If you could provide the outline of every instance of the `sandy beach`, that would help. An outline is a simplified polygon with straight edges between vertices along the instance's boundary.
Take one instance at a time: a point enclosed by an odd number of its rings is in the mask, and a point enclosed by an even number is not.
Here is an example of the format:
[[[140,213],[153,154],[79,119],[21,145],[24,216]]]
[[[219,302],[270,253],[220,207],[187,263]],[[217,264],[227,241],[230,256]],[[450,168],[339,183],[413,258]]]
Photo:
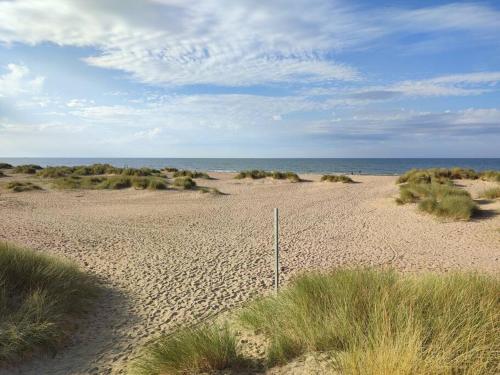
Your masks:
[[[106,290],[94,310],[81,324],[72,342],[53,356],[34,359],[16,368],[0,370],[4,374],[121,374],[146,341],[183,324],[202,320],[243,303],[272,289],[273,207],[280,207],[283,278],[285,282],[294,274],[306,270],[350,266],[392,267],[403,272],[470,270],[499,273],[500,267],[500,201],[478,201],[483,214],[468,222],[448,222],[420,212],[412,205],[397,206],[394,199],[398,192],[394,176],[353,176],[354,184],[319,182],[320,175],[301,175],[307,182],[298,183],[270,180],[235,180],[231,173],[210,173],[214,180],[197,180],[200,186],[216,187],[225,195],[215,195],[193,191],[152,191],[128,189],[117,191],[89,190],[67,191],[48,190],[20,193],[0,192],[0,239],[72,259],[84,269],[98,276]],[[479,192],[496,184],[479,180],[457,182],[476,198]]]

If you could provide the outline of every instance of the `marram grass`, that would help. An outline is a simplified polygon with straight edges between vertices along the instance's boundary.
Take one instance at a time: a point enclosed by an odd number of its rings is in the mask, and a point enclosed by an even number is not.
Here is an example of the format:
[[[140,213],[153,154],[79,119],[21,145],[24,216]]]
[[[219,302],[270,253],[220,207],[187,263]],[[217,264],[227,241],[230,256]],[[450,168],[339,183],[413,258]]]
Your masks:
[[[405,276],[389,270],[352,269],[323,273],[309,273],[298,277],[276,295],[266,297],[250,303],[236,314],[237,322],[264,337],[267,367],[285,364],[304,354],[318,352],[326,353],[334,374],[367,375],[411,375],[415,374],[484,375],[497,374],[500,355],[500,281],[497,277],[472,273],[428,274]],[[142,355],[130,367],[130,374],[147,375],[190,374],[205,373],[232,368],[243,370],[245,365],[260,359],[242,357],[243,342],[237,345],[239,333],[226,325],[208,324],[195,328],[181,329],[158,339],[144,349]]]
[[[321,177],[321,181],[336,182],[348,183],[352,183],[354,182],[349,176],[343,175],[324,175]]]
[[[241,361],[241,357],[237,354],[236,335],[225,325],[212,324],[194,328],[186,328],[175,332],[171,335],[161,337],[146,347],[141,357],[132,364],[129,373],[136,375],[159,375],[182,374],[197,374],[226,369],[235,366]]]
[[[11,181],[6,185],[7,189],[8,189],[14,192],[21,192],[37,190],[42,190],[42,188],[34,183],[28,182],[15,181]]]
[[[482,198],[491,199],[495,199],[500,198],[500,187],[495,187],[486,190],[480,193],[480,197]]]
[[[0,242],[0,364],[10,361],[20,359],[34,351],[55,350],[63,339],[70,335],[73,327],[73,319],[88,310],[97,294],[97,289],[93,279],[81,271],[73,264],[64,260]]]
[[[391,271],[357,270],[341,270],[326,274],[310,274],[299,277],[276,297],[265,298],[252,304],[239,315],[245,325],[264,334],[270,342],[267,352],[268,365],[283,364],[307,352],[321,351],[330,352],[334,367],[340,374],[398,374],[402,375],[421,374],[497,374],[500,355],[500,283],[497,278],[475,274],[459,273],[440,275],[403,276]]]

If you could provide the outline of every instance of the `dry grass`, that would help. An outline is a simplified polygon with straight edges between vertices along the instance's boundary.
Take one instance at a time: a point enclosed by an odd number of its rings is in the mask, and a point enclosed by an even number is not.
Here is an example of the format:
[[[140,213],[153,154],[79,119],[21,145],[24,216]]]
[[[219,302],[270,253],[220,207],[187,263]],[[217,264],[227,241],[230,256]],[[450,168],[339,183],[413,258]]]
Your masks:
[[[30,174],[34,174],[38,171],[43,169],[41,166],[32,164],[27,164],[29,165],[21,165],[14,167],[12,172],[15,173]]]
[[[0,169],[10,169],[14,167],[11,164],[0,162]]]
[[[274,171],[270,172],[262,170],[248,170],[246,171],[240,171],[235,177],[235,179],[243,179],[247,178],[256,179],[260,179],[269,177],[275,179],[282,180],[286,179],[292,182],[298,182],[302,181],[296,173],[292,172],[284,172]]]
[[[482,198],[491,199],[495,199],[500,198],[500,187],[494,187],[481,192],[479,196]]]

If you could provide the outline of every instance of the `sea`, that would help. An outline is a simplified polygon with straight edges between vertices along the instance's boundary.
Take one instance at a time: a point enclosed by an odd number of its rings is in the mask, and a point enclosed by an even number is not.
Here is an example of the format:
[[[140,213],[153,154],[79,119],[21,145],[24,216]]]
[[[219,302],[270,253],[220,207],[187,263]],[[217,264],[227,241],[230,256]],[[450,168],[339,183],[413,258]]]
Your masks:
[[[43,166],[64,166],[86,165],[96,163],[108,163],[117,167],[148,167],[158,169],[165,167],[174,167],[180,169],[185,169],[214,172],[233,172],[251,169],[285,171],[292,171],[298,173],[348,173],[372,175],[395,175],[400,174],[412,168],[430,168],[441,167],[446,168],[457,167],[471,168],[479,171],[486,170],[500,170],[500,158],[16,158],[0,157],[0,162],[6,162],[13,165],[28,164],[37,164]]]

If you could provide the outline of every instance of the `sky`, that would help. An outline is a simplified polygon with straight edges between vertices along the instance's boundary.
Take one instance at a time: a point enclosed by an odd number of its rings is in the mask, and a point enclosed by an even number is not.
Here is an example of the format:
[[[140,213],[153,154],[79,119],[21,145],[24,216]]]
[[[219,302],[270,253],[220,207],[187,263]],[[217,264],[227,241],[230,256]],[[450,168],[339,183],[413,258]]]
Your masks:
[[[500,1],[470,1],[237,0],[0,0],[0,156],[14,157],[500,157]]]

